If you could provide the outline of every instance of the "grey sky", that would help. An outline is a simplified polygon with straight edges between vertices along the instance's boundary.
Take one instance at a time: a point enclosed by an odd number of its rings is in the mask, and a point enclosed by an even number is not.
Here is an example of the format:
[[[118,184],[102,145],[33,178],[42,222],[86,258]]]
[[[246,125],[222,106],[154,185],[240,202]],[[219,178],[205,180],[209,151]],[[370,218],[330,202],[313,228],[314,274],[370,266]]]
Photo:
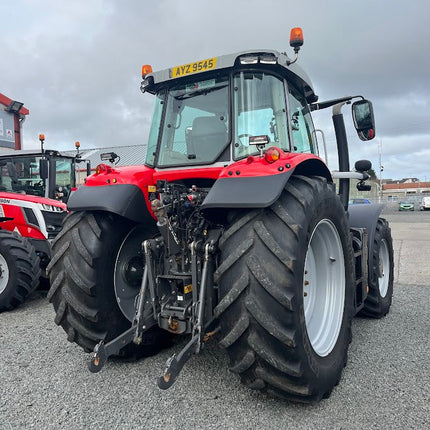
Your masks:
[[[308,73],[321,100],[359,93],[373,101],[375,111],[377,139],[363,143],[356,136],[351,123],[349,109],[344,109],[350,139],[351,163],[360,158],[370,158],[377,172],[379,168],[378,145],[382,142],[383,177],[397,179],[410,176],[430,181],[430,119],[429,104],[430,82],[430,27],[428,20],[430,5],[427,1],[367,0],[355,1],[343,0],[315,0],[296,2],[285,0],[246,1],[204,0],[175,1],[113,0],[79,0],[69,1],[47,0],[0,0],[1,27],[0,52],[0,92],[23,103],[31,111],[24,125],[24,148],[37,147],[39,133],[45,133],[47,146],[65,150],[74,148],[74,142],[79,139],[82,148],[145,143],[152,112],[152,96],[140,94],[141,64],[151,64],[155,70],[245,49],[266,48],[290,52],[289,33],[292,27],[301,26],[304,31],[305,43],[300,53],[299,63]],[[334,138],[329,111],[315,116],[316,126],[325,130],[329,153],[329,167],[337,169]]]

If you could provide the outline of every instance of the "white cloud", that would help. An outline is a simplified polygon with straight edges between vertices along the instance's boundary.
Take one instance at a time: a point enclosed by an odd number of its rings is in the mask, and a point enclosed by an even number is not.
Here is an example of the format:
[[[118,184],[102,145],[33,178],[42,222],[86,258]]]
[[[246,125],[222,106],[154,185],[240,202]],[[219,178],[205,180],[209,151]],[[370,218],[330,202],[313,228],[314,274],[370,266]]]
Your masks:
[[[388,2],[336,0],[322,2],[317,0],[295,3],[278,0],[255,1],[161,0],[156,2],[107,0],[60,2],[52,0],[18,0],[1,3],[2,32],[0,72],[2,93],[24,102],[31,112],[24,125],[25,147],[36,146],[39,132],[45,132],[47,144],[60,149],[73,149],[74,141],[81,140],[82,148],[97,146],[135,144],[143,142],[148,131],[152,109],[152,98],[139,92],[141,64],[152,64],[155,69],[245,49],[266,48],[291,51],[288,45],[289,32],[292,27],[303,26],[306,42],[300,54],[299,63],[309,74],[321,100],[352,94],[363,94],[374,102],[377,127],[377,140],[365,143],[356,137],[349,119],[350,114],[345,108],[351,151],[351,165],[357,158],[370,158],[374,165],[379,164],[378,143],[382,139],[384,172],[387,177],[428,176],[429,155],[426,148],[430,135],[430,121],[428,115],[430,84],[430,60],[426,54],[430,32],[427,21],[430,5],[425,2],[404,3],[398,0]],[[323,120],[316,119],[317,125],[326,130],[331,164],[337,163],[330,116]]]

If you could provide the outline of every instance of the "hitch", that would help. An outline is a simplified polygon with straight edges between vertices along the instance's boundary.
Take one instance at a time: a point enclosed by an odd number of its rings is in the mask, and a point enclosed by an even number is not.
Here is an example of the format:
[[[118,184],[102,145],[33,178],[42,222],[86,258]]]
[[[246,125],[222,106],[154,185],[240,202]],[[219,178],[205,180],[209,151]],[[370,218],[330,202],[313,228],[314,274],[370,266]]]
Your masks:
[[[213,323],[213,317],[205,325],[205,308],[207,301],[208,288],[212,285],[210,279],[210,266],[212,255],[216,250],[216,240],[210,240],[204,246],[203,266],[200,275],[197,251],[202,242],[193,241],[190,245],[191,257],[191,280],[193,287],[193,298],[194,304],[192,308],[192,334],[190,340],[179,354],[174,354],[167,360],[163,375],[156,380],[160,389],[168,389],[173,385],[185,364],[193,354],[198,354],[202,347],[203,343],[211,339],[217,330],[205,334],[205,330]],[[145,267],[140,290],[135,303],[135,313],[131,327],[120,335],[106,344],[102,341],[95,346],[91,359],[88,365],[90,371],[94,373],[99,372],[110,356],[118,354],[123,347],[133,342],[137,345],[141,343],[143,333],[157,323],[157,314],[155,284],[151,251],[151,243],[155,240],[145,240],[142,245],[145,257]],[[144,315],[145,299],[148,292],[151,299],[150,314]],[[200,283],[199,294],[197,287]]]
[[[193,333],[191,339],[178,355],[174,353],[167,361],[163,376],[158,378],[157,382],[159,389],[168,389],[173,385],[186,362],[190,359],[193,354],[198,354],[202,347],[202,341],[204,341],[203,333],[204,309],[206,298],[209,269],[209,265],[211,254],[215,251],[215,247],[212,241],[205,245],[203,269],[202,270],[202,277],[199,296],[194,317]],[[197,285],[197,242],[192,242],[190,246],[191,251],[192,273],[192,279],[193,285]]]

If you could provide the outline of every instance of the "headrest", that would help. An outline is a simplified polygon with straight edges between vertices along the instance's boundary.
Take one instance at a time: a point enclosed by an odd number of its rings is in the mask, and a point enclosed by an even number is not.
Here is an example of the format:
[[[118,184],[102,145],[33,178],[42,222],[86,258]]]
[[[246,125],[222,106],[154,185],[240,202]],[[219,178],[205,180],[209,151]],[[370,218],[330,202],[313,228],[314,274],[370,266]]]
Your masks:
[[[214,115],[210,117],[198,117],[193,120],[192,133],[193,137],[214,134],[225,134],[227,130],[223,121]]]

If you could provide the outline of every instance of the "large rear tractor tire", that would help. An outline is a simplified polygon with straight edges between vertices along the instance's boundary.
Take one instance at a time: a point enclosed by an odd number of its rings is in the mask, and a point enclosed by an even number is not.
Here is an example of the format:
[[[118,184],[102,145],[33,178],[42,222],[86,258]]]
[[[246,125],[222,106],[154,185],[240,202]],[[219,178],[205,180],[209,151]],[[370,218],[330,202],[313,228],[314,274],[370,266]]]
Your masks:
[[[393,247],[391,232],[388,222],[382,218],[378,218],[373,245],[373,251],[369,259],[368,282],[369,291],[362,310],[360,311],[360,315],[375,318],[380,318],[384,316],[388,313],[392,303],[393,287],[394,266]]]
[[[240,375],[241,381],[250,388],[298,402],[312,403],[329,396],[334,386],[338,383],[347,360],[347,352],[351,338],[351,321],[353,316],[354,284],[354,270],[351,238],[345,211],[332,186],[324,178],[295,176],[290,179],[279,199],[269,208],[232,213],[232,223],[220,240],[221,263],[214,275],[220,290],[220,301],[214,312],[220,319],[222,335],[221,346],[226,347],[230,360],[230,369]]]
[[[131,326],[130,319],[125,316],[118,304],[114,286],[114,278],[128,279],[122,286],[130,292],[129,287],[134,289],[134,295],[138,294],[143,272],[143,256],[138,254],[140,247],[132,254],[124,255],[120,249],[131,249],[127,244],[130,238],[140,245],[143,240],[152,236],[153,232],[150,228],[143,231],[134,224],[111,213],[82,211],[84,212],[72,212],[65,220],[62,230],[53,243],[53,256],[47,269],[49,274],[51,286],[47,297],[53,304],[56,312],[55,323],[65,330],[69,341],[77,343],[87,352],[92,351],[95,345],[102,340],[106,342],[112,340]],[[121,350],[120,356],[142,356],[154,354],[167,345],[168,333],[153,325],[142,337],[142,344],[138,346],[131,344]],[[118,264],[118,254],[128,260]],[[119,276],[115,272],[119,266],[124,272]],[[128,300],[134,303],[134,296]]]
[[[39,259],[34,248],[28,240],[16,233],[5,230],[0,230],[0,312],[13,309],[23,303],[30,293],[31,293],[37,288],[41,272]]]

